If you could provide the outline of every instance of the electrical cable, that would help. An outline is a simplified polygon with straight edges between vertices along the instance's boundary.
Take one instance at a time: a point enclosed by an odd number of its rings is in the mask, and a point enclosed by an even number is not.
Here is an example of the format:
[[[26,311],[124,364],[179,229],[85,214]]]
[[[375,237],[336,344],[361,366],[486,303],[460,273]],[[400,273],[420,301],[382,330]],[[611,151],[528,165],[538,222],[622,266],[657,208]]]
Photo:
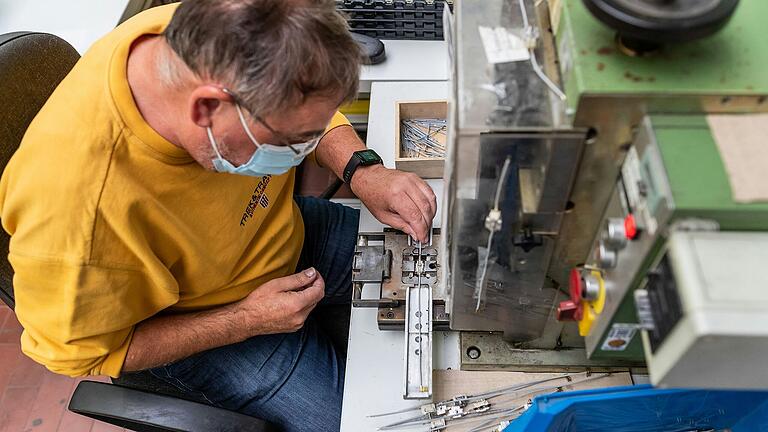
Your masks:
[[[477,297],[476,309],[475,312],[479,312],[485,282],[493,238],[496,231],[498,231],[495,226],[489,226],[489,222],[486,222],[486,228],[488,228],[490,232],[486,247],[486,254],[483,261],[481,275],[478,281],[475,289]],[[501,220],[499,206],[501,192],[506,179],[508,169],[511,163],[511,158],[508,156],[505,161],[497,184],[494,201],[494,205],[492,211],[490,212],[486,221],[493,215],[498,215],[498,223],[500,226]]]

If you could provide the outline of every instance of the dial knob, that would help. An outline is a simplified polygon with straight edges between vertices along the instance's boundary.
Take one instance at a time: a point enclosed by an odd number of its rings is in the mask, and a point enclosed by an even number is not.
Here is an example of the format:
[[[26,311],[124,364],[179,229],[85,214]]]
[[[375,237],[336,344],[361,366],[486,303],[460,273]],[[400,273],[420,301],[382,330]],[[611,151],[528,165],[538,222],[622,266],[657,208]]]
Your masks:
[[[603,269],[612,269],[616,267],[618,260],[618,255],[617,251],[609,248],[606,245],[602,240],[599,244],[597,252],[597,257],[598,265]]]
[[[606,227],[603,238],[607,247],[616,250],[621,250],[626,246],[628,241],[625,224],[625,220],[622,218],[609,218],[606,223]]]

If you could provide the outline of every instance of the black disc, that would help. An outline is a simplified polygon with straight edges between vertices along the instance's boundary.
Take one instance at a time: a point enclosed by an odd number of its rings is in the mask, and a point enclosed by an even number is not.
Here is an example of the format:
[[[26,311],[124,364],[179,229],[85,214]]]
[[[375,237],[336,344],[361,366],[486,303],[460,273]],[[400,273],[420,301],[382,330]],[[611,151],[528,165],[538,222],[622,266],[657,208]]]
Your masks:
[[[739,0],[583,0],[585,5],[595,17],[617,31],[622,39],[648,43],[661,44],[691,41],[711,35],[721,29],[728,21],[737,7]]]

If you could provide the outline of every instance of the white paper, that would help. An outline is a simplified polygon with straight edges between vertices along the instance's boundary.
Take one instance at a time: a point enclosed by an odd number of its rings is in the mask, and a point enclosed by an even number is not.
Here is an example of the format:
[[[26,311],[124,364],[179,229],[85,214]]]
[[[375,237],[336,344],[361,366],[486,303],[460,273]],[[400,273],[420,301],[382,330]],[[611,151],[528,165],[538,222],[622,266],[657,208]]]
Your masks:
[[[478,29],[484,48],[488,62],[493,64],[523,61],[529,60],[530,54],[525,42],[522,38],[515,35],[505,28],[501,27],[492,27],[479,26]]]
[[[763,203],[768,202],[768,178],[765,173],[768,166],[768,146],[765,141],[768,136],[768,113],[755,113],[753,114],[720,114],[707,116],[707,120],[723,161],[730,183],[734,202],[740,203]]]

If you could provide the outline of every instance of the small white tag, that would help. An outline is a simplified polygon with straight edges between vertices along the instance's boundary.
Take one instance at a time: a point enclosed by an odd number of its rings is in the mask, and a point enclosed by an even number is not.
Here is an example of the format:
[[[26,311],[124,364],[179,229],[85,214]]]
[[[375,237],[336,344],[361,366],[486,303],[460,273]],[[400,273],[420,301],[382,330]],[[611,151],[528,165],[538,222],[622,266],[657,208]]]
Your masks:
[[[614,323],[601,348],[604,351],[624,351],[633,339],[637,331],[637,324],[628,324]]]
[[[479,26],[478,29],[484,48],[488,62],[494,64],[521,61],[528,60],[530,57],[529,51],[524,40],[520,37],[513,34],[505,28],[501,27],[492,27]]]

